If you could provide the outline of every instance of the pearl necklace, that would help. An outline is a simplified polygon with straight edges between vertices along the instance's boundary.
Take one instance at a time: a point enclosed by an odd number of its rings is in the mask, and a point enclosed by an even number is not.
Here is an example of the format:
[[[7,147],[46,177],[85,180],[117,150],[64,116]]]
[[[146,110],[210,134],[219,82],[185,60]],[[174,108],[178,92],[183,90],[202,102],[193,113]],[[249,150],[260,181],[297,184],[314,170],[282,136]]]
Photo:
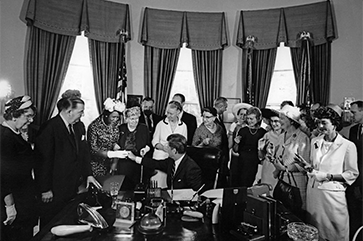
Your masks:
[[[255,132],[252,132],[250,127],[248,127],[249,131],[251,134],[251,135],[255,135],[258,131],[258,127]]]

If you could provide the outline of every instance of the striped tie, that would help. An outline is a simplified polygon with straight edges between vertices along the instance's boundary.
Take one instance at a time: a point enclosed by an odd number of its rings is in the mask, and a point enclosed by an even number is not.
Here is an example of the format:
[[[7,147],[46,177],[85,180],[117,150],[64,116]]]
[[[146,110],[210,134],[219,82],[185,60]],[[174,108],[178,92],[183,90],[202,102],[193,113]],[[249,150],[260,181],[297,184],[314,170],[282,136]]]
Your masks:
[[[171,174],[172,180],[174,178],[175,172],[175,166],[176,168],[175,163],[175,161],[173,161],[172,165]]]

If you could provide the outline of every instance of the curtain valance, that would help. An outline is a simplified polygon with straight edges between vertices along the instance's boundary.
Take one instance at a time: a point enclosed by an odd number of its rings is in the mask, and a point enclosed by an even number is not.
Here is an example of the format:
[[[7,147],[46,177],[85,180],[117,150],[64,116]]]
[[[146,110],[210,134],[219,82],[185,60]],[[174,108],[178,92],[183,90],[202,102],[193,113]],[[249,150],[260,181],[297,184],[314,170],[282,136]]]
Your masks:
[[[267,49],[279,46],[279,42],[285,42],[288,47],[299,47],[301,33],[306,32],[310,34],[311,41],[315,45],[320,45],[335,39],[335,32],[333,16],[331,6],[329,1],[285,8],[247,11],[241,11],[240,14],[237,37],[237,45],[242,48],[249,48],[252,40],[254,49]]]
[[[160,48],[177,48],[181,47],[183,43],[186,43],[188,48],[196,50],[210,50],[223,49],[228,43],[227,32],[224,13],[213,13],[191,12],[174,11],[146,8],[144,12],[144,16],[142,30],[140,38],[140,42],[144,45]]]
[[[84,30],[86,36],[92,39],[105,42],[118,42],[120,39],[121,30],[125,38],[123,39],[126,41],[130,39],[130,30],[129,7],[127,4],[122,4],[108,1],[96,0],[26,0],[24,2],[26,10],[20,18],[29,25],[33,25],[41,29],[54,33],[73,36],[78,35]]]

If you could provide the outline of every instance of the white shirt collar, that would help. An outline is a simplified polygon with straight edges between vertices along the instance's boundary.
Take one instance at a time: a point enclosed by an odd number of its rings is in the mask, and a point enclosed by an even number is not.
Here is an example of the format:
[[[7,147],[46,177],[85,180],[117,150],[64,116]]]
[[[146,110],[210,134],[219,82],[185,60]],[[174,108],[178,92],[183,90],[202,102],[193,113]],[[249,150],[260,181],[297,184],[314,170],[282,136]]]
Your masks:
[[[70,124],[62,115],[61,113],[59,114],[65,125],[68,131],[70,132],[69,128],[69,124]]]
[[[8,128],[14,132],[16,134],[20,134],[20,132],[16,130],[14,130],[5,120],[2,124],[3,126]]]
[[[178,167],[180,164],[185,155],[185,152],[180,158],[174,161],[175,163],[175,174],[177,171]]]

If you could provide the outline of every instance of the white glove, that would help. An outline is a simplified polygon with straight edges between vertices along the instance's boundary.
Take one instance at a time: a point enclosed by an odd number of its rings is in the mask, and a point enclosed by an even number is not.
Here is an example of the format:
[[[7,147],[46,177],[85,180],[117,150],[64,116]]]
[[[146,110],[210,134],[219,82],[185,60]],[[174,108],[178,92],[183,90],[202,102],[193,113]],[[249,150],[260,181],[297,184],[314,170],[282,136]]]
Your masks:
[[[146,153],[150,151],[150,147],[146,145],[145,147],[140,150],[140,153],[143,158],[146,154]]]
[[[3,221],[4,225],[11,225],[14,220],[15,220],[17,213],[17,212],[15,208],[15,204],[7,206],[6,207],[5,205],[7,218],[4,222]]]
[[[309,176],[320,182],[327,181],[328,181],[328,173],[323,172],[321,171],[313,170],[312,172],[308,173],[308,177]]]
[[[122,159],[127,157],[128,156],[128,152],[126,151],[108,151],[107,153],[107,157],[110,158],[120,158]]]

